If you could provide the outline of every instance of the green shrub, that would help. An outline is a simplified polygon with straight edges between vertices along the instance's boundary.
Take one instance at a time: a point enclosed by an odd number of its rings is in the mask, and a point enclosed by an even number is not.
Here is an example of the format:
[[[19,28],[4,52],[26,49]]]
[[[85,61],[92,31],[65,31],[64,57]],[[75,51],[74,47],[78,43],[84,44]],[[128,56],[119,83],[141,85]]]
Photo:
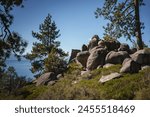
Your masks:
[[[21,99],[29,99],[27,100],[37,99],[37,97],[43,93],[47,88],[47,86],[39,86],[37,87],[33,84],[29,85],[28,85],[18,90],[16,96],[20,98]]]
[[[57,81],[54,85],[48,86],[41,86],[37,87],[33,84],[28,85],[22,88],[17,91],[15,96],[13,95],[6,98],[8,99],[12,99],[10,98],[17,99],[42,99],[53,100],[51,99],[59,100],[63,100],[67,99],[72,100],[76,99],[81,100],[94,99],[92,100],[107,99],[109,100],[112,99],[120,100],[125,99],[123,100],[130,99],[150,99],[150,69],[141,70],[139,73],[131,74],[122,74],[121,78],[111,80],[105,83],[100,83],[99,80],[100,79],[102,75],[107,75],[113,72],[119,72],[121,65],[115,65],[109,68],[104,68],[96,69],[88,73],[89,74],[91,75],[91,79],[85,78],[89,76],[86,74],[81,76],[80,73],[82,69],[80,66],[74,63],[71,63],[68,68],[63,77]]]

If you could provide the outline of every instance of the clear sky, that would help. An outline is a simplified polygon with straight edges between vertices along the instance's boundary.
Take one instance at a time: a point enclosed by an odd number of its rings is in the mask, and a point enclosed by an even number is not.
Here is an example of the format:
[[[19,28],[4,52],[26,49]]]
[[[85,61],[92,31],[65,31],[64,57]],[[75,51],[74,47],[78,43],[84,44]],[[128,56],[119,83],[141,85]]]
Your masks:
[[[66,52],[70,52],[72,48],[73,49],[80,49],[83,44],[88,44],[89,41],[93,35],[98,34],[101,39],[103,36],[103,30],[102,26],[105,25],[106,21],[100,18],[96,19],[94,13],[97,7],[101,7],[103,4],[104,0],[26,0],[24,3],[24,8],[15,8],[12,14],[14,15],[14,22],[11,28],[15,31],[19,32],[24,39],[28,42],[28,46],[26,52],[30,52],[32,48],[32,43],[36,41],[37,40],[32,37],[31,31],[37,31],[38,33],[39,28],[39,24],[43,23],[44,20],[46,16],[50,13],[57,26],[60,31],[61,36],[57,39],[61,42],[61,48],[65,50]],[[146,6],[142,7],[140,12],[141,18],[141,20],[145,23],[145,27],[146,27],[144,31],[143,39],[146,44],[150,45],[150,41],[149,43],[150,37],[150,0],[144,0],[146,4]],[[124,39],[120,41],[124,42]]]

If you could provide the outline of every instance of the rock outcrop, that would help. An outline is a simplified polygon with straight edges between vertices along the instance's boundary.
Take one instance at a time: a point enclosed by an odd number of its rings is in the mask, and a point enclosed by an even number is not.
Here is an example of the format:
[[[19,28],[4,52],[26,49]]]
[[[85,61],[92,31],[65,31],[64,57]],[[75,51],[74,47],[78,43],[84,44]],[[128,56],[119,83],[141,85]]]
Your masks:
[[[118,50],[119,51],[125,51],[130,52],[130,49],[128,44],[121,44]]]
[[[137,63],[130,58],[126,58],[128,59],[125,59],[122,65],[122,68],[120,70],[121,73],[138,73],[138,72],[141,68],[140,64]]]
[[[113,41],[101,40],[98,42],[98,46],[105,48],[106,47],[108,51],[113,51],[118,50],[119,46],[120,48],[120,43],[117,41],[115,41],[111,40]]]
[[[45,73],[40,76],[40,77],[35,80],[36,86],[45,85],[46,85],[51,81],[57,80],[57,79],[53,72],[47,72],[49,73]]]
[[[128,52],[124,51],[114,52],[116,51],[112,51],[108,53],[105,60],[106,63],[117,64],[123,64],[121,63],[125,60],[123,59],[130,58]]]
[[[117,64],[123,65],[122,66],[120,70],[120,73],[115,72],[105,76],[102,76],[99,82],[104,83],[108,81],[116,78],[120,78],[122,76],[121,73],[138,73],[141,69],[143,70],[149,68],[150,68],[150,48],[145,49],[136,51],[138,50],[136,48],[130,49],[129,45],[127,44],[122,44],[119,42],[115,40],[99,40],[101,39],[97,36],[99,35],[94,35],[90,41],[87,47],[86,43],[82,45],[81,51],[76,49],[72,49],[71,56],[69,62],[75,62],[82,66],[80,70],[81,70],[81,75],[79,71],[80,78],[87,79],[89,79],[88,80],[92,78],[92,70],[96,69],[100,69],[99,71],[104,68],[109,68],[105,70],[107,70],[112,66],[113,66]],[[63,73],[60,74],[56,77],[53,72],[49,72],[42,75],[33,82],[36,83],[36,86],[45,85],[53,85],[58,80],[62,78],[65,78]],[[73,81],[73,85],[74,84],[78,83],[80,79],[76,80],[78,81]],[[119,67],[117,69],[121,67],[119,65]],[[69,64],[68,67],[69,69]]]
[[[137,50],[136,48],[132,48],[131,50],[130,48],[130,54],[133,54],[138,51]]]
[[[72,49],[71,54],[69,61],[70,62],[75,58],[76,58],[77,53],[79,53],[81,51],[77,49]]]
[[[87,66],[87,70],[91,70],[96,69],[99,65],[103,66],[105,63],[105,57],[107,53],[107,49],[103,48],[99,48],[94,50],[93,50],[88,58],[86,66]]]
[[[116,78],[120,78],[122,75],[116,72],[114,73],[108,74],[110,75],[102,76],[99,81],[99,82],[104,83],[111,80]]]
[[[98,46],[102,48],[105,48],[106,46],[105,41],[104,40],[100,40],[98,43]]]
[[[82,70],[88,70],[86,71],[82,71],[81,74],[82,76],[92,70],[102,68],[108,68],[112,66],[117,64],[121,64],[122,66],[120,70],[120,73],[138,73],[141,68],[144,69],[148,67],[141,67],[144,66],[150,66],[150,49],[145,49],[137,51],[137,49],[136,48],[130,49],[129,45],[127,44],[122,44],[119,42],[115,40],[103,40],[98,37],[98,35],[94,35],[87,46],[85,45],[87,44],[83,44],[81,51],[80,53],[79,50],[73,50],[71,55],[71,59],[76,58],[76,62],[83,66],[85,68]],[[103,76],[100,81],[101,82],[105,82],[114,78],[122,76],[118,73],[114,73],[105,77]]]
[[[87,60],[90,54],[88,51],[82,51],[84,52],[79,52],[76,57],[76,59],[77,63],[78,63],[85,68],[86,68],[86,66]]]
[[[140,50],[131,55],[131,58],[136,62],[143,66],[144,65],[150,65],[150,48],[148,48],[146,49]]]
[[[120,46],[120,42],[112,40],[106,41],[105,39],[104,43],[105,41],[105,46],[107,47],[108,51],[114,51],[118,50],[118,49]]]
[[[98,35],[94,35],[88,45],[88,50],[90,50],[97,46],[98,46],[99,36]]]
[[[82,46],[82,51],[88,51],[88,47],[84,44]]]

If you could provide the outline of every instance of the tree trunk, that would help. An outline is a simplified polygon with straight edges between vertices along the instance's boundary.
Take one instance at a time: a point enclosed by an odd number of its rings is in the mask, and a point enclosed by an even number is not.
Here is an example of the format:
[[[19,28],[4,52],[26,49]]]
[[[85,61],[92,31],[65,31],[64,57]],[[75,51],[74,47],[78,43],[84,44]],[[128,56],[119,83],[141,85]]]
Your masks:
[[[140,21],[139,8],[139,0],[134,0],[135,10],[135,18],[136,24],[136,28],[135,32],[137,40],[137,45],[139,50],[142,49],[143,49],[143,43],[142,38],[141,29],[140,25],[141,25]]]

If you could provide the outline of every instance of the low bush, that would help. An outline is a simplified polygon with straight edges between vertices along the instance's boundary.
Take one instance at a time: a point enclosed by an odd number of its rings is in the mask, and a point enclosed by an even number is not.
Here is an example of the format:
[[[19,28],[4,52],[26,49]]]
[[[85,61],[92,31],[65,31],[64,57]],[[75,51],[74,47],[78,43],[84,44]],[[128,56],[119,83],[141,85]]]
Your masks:
[[[51,99],[58,100],[76,100],[74,99],[83,100],[91,99],[96,100],[102,99],[100,100],[107,99],[107,100],[114,99],[118,100],[137,99],[150,99],[150,69],[141,70],[139,73],[131,74],[122,74],[121,78],[114,79],[105,83],[100,83],[99,80],[100,79],[102,75],[107,75],[114,72],[119,72],[121,65],[115,65],[109,68],[101,68],[91,71],[86,74],[81,76],[81,72],[82,68],[76,64],[75,63],[71,63],[67,70],[64,74],[64,77],[63,77],[57,81],[54,85],[46,86],[40,86],[36,87],[34,84],[30,84],[18,90],[15,95],[8,98],[8,99],[12,98],[19,99],[36,99],[53,100]],[[84,77],[88,77],[88,75],[87,74],[90,74],[91,78],[89,79]]]

